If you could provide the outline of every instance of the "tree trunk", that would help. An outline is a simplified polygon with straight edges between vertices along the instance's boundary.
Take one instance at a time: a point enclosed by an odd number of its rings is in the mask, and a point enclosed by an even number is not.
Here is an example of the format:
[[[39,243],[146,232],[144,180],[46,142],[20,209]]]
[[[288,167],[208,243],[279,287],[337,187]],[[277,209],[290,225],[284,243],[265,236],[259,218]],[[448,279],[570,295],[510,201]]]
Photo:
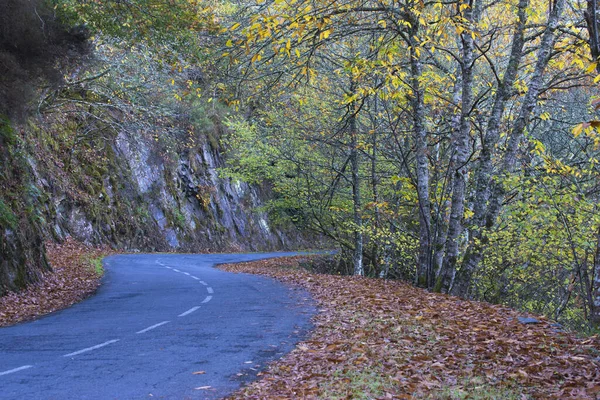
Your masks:
[[[422,85],[419,80],[422,74],[422,67],[417,48],[419,44],[415,37],[418,28],[415,24],[409,38],[410,51],[411,78],[412,94],[411,103],[413,114],[413,132],[415,141],[417,193],[419,212],[419,251],[416,278],[417,286],[428,287],[431,282],[432,273],[431,230],[431,209],[429,191],[429,161],[427,155],[427,132],[425,126],[425,110]]]
[[[436,285],[437,290],[449,291],[452,284],[459,255],[459,241],[463,228],[464,210],[467,176],[467,165],[469,154],[470,135],[471,129],[470,115],[473,102],[473,71],[475,59],[474,54],[474,40],[471,29],[467,29],[459,37],[459,45],[462,50],[461,73],[461,91],[460,122],[458,129],[454,131],[452,145],[456,154],[455,159],[451,208],[448,229],[448,233],[445,258],[442,267],[442,272],[439,276]],[[464,9],[463,19],[472,25],[467,28],[473,28],[473,24],[477,19],[477,9],[479,2]],[[458,8],[465,3],[458,3]]]
[[[364,276],[363,255],[363,237],[362,226],[361,203],[360,185],[359,164],[358,137],[358,130],[356,118],[357,111],[355,102],[350,103],[349,116],[350,142],[350,156],[352,183],[353,214],[354,230],[353,274],[359,276]],[[353,79],[351,82],[351,93],[355,92],[355,83]]]
[[[600,327],[600,228],[598,228],[597,233],[596,248],[594,258],[593,274],[592,287],[591,289],[592,293],[592,300],[590,316],[590,321],[593,327]]]
[[[584,13],[585,18],[589,35],[589,39],[588,43],[590,48],[590,51],[592,58],[595,62],[599,62],[600,52],[600,35],[599,31],[600,25],[600,19],[598,13],[598,7],[597,0],[587,0],[587,7]],[[596,71],[600,74],[600,64],[596,64]]]
[[[556,0],[549,16],[546,29],[544,33],[538,50],[535,68],[518,116],[510,133],[508,144],[500,168],[500,174],[507,174],[513,171],[517,161],[517,152],[526,127],[529,121],[530,116],[536,105],[539,94],[542,88],[544,73],[550,59],[555,40],[555,34],[566,0]],[[482,229],[478,229],[474,234],[466,253],[461,268],[457,271],[456,282],[452,290],[452,294],[468,297],[472,278],[482,259],[482,246],[485,242],[482,233]],[[487,228],[493,227],[500,212],[506,192],[503,182],[490,180],[488,184],[491,188],[488,205],[479,211],[481,220],[479,222]],[[485,205],[477,204],[478,208]]]

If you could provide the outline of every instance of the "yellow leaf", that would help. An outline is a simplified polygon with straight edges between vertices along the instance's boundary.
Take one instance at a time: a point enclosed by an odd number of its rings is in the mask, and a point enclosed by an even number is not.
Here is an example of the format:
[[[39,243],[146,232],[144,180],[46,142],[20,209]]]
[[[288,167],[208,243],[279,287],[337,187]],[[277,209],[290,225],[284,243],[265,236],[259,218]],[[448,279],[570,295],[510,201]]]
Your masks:
[[[594,71],[596,69],[597,65],[597,63],[595,62],[593,63],[591,63],[585,71],[586,73],[590,73]]]
[[[262,57],[259,53],[258,53],[254,55],[251,60],[252,63],[260,61]]]
[[[237,29],[240,25],[240,23],[236,23],[230,27],[231,32],[232,31]]]

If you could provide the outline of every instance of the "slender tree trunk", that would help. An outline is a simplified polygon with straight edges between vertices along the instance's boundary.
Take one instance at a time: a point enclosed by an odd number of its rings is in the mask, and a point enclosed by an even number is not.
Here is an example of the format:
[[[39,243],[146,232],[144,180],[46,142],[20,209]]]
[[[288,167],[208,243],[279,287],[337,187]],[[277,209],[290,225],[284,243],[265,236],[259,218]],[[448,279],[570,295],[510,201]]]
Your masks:
[[[371,171],[371,175],[372,193],[374,205],[374,219],[372,247],[372,259],[375,269],[381,277],[381,271],[378,271],[380,264],[379,256],[380,252],[380,242],[379,235],[381,220],[379,202],[379,193],[377,173],[378,140],[377,127],[374,125],[372,136],[372,148]],[[375,100],[375,113],[377,116],[377,100]]]
[[[543,82],[544,73],[550,59],[555,40],[555,34],[566,0],[556,0],[554,7],[551,12],[538,50],[535,68],[518,116],[511,131],[507,147],[500,168],[500,174],[506,174],[511,173],[516,165],[519,146],[531,114],[535,107]],[[465,255],[461,268],[457,273],[456,282],[452,290],[452,294],[468,297],[472,276],[479,266],[482,259],[482,230],[478,230],[474,235]],[[488,204],[481,222],[488,228],[493,227],[500,212],[506,192],[502,181],[489,181],[491,188]]]
[[[464,9],[463,19],[472,25],[460,35],[459,44],[462,50],[461,73],[461,92],[460,123],[453,135],[453,147],[456,155],[455,160],[451,208],[447,236],[446,253],[441,273],[437,279],[441,281],[436,284],[436,289],[448,291],[452,284],[459,255],[459,241],[463,228],[466,186],[468,169],[467,165],[469,154],[471,126],[470,116],[473,103],[473,71],[475,59],[474,54],[474,38],[472,34],[472,30],[477,19],[477,6],[480,3],[476,2]],[[457,7],[459,7],[467,3],[460,3]]]
[[[417,191],[419,214],[419,250],[416,280],[418,286],[429,287],[432,273],[431,224],[431,210],[429,190],[429,162],[427,154],[427,133],[425,125],[425,110],[422,85],[419,80],[422,74],[422,65],[417,48],[419,44],[415,37],[418,27],[414,26],[409,38],[412,94],[411,103],[413,114],[413,130],[415,142]]]
[[[451,202],[450,200],[441,205],[438,213],[436,226],[437,230],[436,241],[434,250],[433,263],[435,284],[433,290],[437,292],[441,292],[443,284],[446,279],[444,275],[447,271],[443,270],[444,259],[445,255],[448,233],[449,217],[450,219],[449,210],[451,207]],[[460,131],[461,118],[461,114],[458,110],[461,102],[462,84],[460,69],[456,72],[457,78],[453,91],[453,102],[457,106],[451,122],[452,133]],[[453,150],[448,166],[447,175],[447,179],[448,195],[452,193],[454,175],[453,171],[456,165],[456,154]],[[443,196],[447,193],[444,191]]]
[[[350,156],[352,183],[353,214],[354,230],[354,242],[353,263],[354,275],[364,276],[363,255],[363,237],[362,226],[360,182],[359,167],[360,162],[359,158],[358,143],[358,130],[356,114],[357,111],[355,101],[350,104],[349,126],[350,132]],[[353,79],[351,82],[351,92],[354,93],[355,89],[355,83]]]
[[[600,17],[598,14],[598,0],[587,0],[587,7],[584,13],[585,18],[589,35],[589,39],[588,43],[590,48],[590,52],[593,60],[599,62],[600,54],[600,35],[599,31],[600,25]],[[600,74],[600,63],[596,64],[596,71]]]
[[[590,321],[592,325],[596,327],[600,327],[600,228],[598,228],[596,235],[596,248],[594,257],[594,261],[592,283],[591,291],[592,293],[592,300],[590,316]]]

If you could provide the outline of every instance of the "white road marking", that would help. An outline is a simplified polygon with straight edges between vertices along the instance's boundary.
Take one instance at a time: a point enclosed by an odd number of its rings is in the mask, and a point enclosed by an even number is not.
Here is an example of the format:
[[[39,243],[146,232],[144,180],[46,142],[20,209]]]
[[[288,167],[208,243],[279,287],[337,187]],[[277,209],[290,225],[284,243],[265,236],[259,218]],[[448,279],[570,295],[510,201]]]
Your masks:
[[[163,322],[156,324],[144,329],[137,332],[135,333],[138,334],[139,334],[147,332],[158,327],[166,324],[170,322],[171,321],[163,321]]]
[[[192,275],[190,275],[191,278],[197,280],[198,280],[200,279]]]
[[[183,272],[184,275],[190,276],[190,274],[186,272]]]
[[[182,272],[180,270],[173,268],[172,270],[176,272]]]
[[[214,292],[212,288],[213,287],[207,287],[207,290],[209,294],[213,294]]]
[[[0,376],[5,375],[6,375],[20,371],[34,367],[31,365],[26,365],[24,366],[23,366],[9,370],[1,372],[0,371]]]
[[[200,308],[200,306],[196,306],[183,313],[179,315],[179,317],[183,317],[188,315],[194,312]]]
[[[160,265],[164,265],[162,266],[166,265],[161,262],[157,260],[156,259],[156,263]]]
[[[205,286],[207,286],[207,283],[203,281],[200,281],[199,283]]]
[[[166,266],[165,267],[165,268],[170,269],[172,269],[172,267]]]
[[[119,341],[119,339],[115,339],[100,344],[98,345],[87,348],[71,353],[65,355],[62,357],[69,357],[81,354],[87,352],[104,347],[110,344],[115,343]]]
[[[207,296],[202,302],[202,303],[206,303],[210,301],[212,298],[212,296]]]

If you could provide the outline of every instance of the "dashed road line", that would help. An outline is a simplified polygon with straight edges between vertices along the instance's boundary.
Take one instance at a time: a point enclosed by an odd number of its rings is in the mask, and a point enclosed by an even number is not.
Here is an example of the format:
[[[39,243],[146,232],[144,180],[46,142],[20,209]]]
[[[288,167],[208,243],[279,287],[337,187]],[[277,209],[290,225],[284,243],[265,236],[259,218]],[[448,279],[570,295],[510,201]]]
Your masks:
[[[63,357],[69,357],[77,355],[98,349],[119,341],[121,339],[115,339],[87,348],[78,351],[63,355]]]
[[[155,261],[159,264],[175,272],[181,273],[192,278],[193,279],[199,281],[199,283],[207,287],[207,292],[210,294],[214,294],[214,291],[212,287],[208,286],[208,284],[197,277],[187,272],[181,271],[175,268],[170,267],[165,264]],[[152,329],[156,328],[169,322],[170,321],[164,321],[160,323],[147,328],[141,331],[137,332],[138,334],[146,332]],[[188,315],[198,310],[201,306],[196,306],[177,316],[179,317],[183,317]],[[208,296],[202,301],[202,305],[203,304],[207,303],[212,300],[213,296]]]
[[[196,306],[179,315],[179,317],[183,317],[188,315],[194,312],[200,308],[200,306]]]
[[[0,376],[6,375],[28,369],[33,367],[33,365],[27,365],[23,366],[9,370],[1,372],[0,371]]]
[[[170,322],[171,321],[165,321],[161,322],[146,328],[137,332],[136,333],[136,334],[140,334],[144,333],[161,326],[166,324]]]

